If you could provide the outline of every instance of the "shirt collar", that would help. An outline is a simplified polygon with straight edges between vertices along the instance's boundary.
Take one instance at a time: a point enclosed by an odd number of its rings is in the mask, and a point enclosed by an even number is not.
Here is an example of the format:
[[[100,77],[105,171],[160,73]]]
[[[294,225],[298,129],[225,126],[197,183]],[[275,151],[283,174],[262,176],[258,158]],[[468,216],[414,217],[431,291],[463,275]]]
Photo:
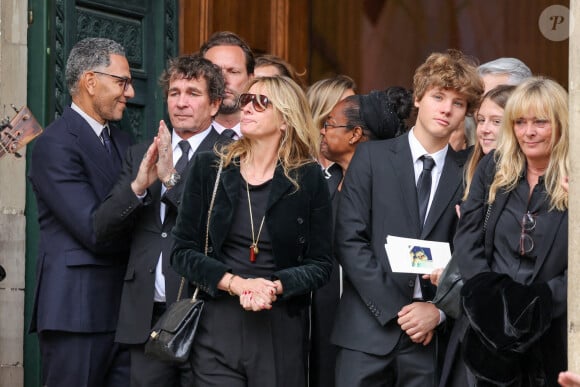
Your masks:
[[[216,131],[220,134],[226,129],[230,129],[234,130],[239,139],[240,138],[242,137],[240,126],[240,123],[238,123],[234,126],[230,128],[228,128],[218,123],[218,122],[214,120],[213,119],[212,124]]]
[[[423,146],[419,141],[414,135],[414,126],[409,132],[408,138],[412,156],[413,160],[413,164],[417,162],[421,156],[428,155],[432,157],[435,163],[438,168],[442,168],[444,164],[446,155],[448,150],[449,146],[448,144],[440,150],[432,154],[428,153]]]
[[[82,110],[80,107],[73,102],[71,105],[71,109],[78,113],[90,126],[97,136],[100,137],[102,131],[105,126],[108,126],[108,122],[105,122],[105,125],[101,124]]]
[[[209,134],[212,129],[212,124],[207,129],[192,136],[187,140],[189,143],[192,151],[195,152],[201,143]],[[174,153],[179,148],[179,142],[183,140],[178,134],[175,130],[172,130],[172,149]]]

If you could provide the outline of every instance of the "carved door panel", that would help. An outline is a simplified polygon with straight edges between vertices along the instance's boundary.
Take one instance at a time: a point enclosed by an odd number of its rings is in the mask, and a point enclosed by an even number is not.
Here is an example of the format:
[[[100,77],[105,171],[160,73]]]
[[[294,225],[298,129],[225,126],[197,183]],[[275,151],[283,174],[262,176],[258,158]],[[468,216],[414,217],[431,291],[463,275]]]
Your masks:
[[[290,62],[301,73],[308,69],[309,47],[309,0],[180,0],[180,53],[190,53],[198,51],[202,43],[213,33],[217,31],[228,30],[236,33],[245,39],[255,53],[270,53],[278,56]]]
[[[86,37],[105,37],[115,40],[124,46],[131,70],[136,97],[129,101],[121,126],[125,131],[130,131],[137,142],[153,136],[157,130],[159,120],[163,117],[164,108],[163,97],[157,82],[168,58],[175,55],[177,51],[177,0],[125,0],[121,2],[117,0],[65,0],[56,2],[54,13],[55,28],[53,44],[55,48],[54,53],[54,84],[55,92],[54,111],[57,115],[61,113],[64,106],[71,102],[67,92],[64,73],[67,57],[70,50],[77,41]]]
[[[135,140],[139,142],[156,134],[159,120],[164,117],[165,102],[157,81],[166,64],[168,58],[177,54],[177,6],[178,0],[29,0],[28,53],[28,105],[44,128],[57,117],[70,102],[65,80],[65,67],[69,51],[78,40],[91,36],[107,37],[124,45],[131,70],[136,96],[131,100],[120,124],[123,130],[131,132]],[[35,286],[37,249],[39,239],[36,204],[31,189],[27,185],[26,215],[28,219],[26,229],[26,260],[25,327],[29,326]],[[24,335],[25,387],[40,386],[40,360],[36,335]]]

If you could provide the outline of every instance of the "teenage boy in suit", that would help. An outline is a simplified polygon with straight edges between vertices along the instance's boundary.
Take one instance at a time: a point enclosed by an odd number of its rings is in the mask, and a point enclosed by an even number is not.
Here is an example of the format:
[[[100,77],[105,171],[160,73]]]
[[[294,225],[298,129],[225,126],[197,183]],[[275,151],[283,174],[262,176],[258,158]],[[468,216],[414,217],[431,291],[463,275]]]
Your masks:
[[[380,386],[428,387],[437,385],[436,356],[436,327],[445,320],[444,314],[428,301],[434,296],[434,286],[414,274],[392,273],[384,246],[388,235],[446,242],[452,241],[457,221],[455,206],[462,194],[462,157],[448,146],[450,135],[469,113],[473,112],[483,90],[483,85],[474,66],[458,51],[450,50],[446,53],[433,53],[416,71],[414,77],[414,103],[418,113],[415,125],[408,133],[394,139],[368,142],[359,145],[345,177],[336,222],[336,254],[345,274],[343,291],[331,340],[340,347],[336,367],[337,387]],[[417,182],[428,190],[417,189]]]

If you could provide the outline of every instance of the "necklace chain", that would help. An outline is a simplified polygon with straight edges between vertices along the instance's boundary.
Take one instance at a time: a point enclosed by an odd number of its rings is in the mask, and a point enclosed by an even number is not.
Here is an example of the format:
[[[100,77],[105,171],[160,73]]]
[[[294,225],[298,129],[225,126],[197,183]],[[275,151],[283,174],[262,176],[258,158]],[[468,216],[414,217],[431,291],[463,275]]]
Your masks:
[[[262,230],[265,218],[265,214],[263,215],[257,235],[255,237],[254,228],[253,215],[252,211],[251,200],[249,190],[249,185],[246,179],[246,187],[248,202],[249,211],[251,227],[252,239],[252,244],[250,247],[250,261],[255,263],[256,257],[259,251],[258,244],[259,238]]]

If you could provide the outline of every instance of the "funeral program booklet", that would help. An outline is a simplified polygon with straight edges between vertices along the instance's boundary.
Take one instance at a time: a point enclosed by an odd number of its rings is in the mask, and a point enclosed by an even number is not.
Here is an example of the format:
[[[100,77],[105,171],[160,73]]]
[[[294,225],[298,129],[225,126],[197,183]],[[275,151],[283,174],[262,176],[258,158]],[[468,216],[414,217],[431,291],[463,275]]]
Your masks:
[[[385,247],[392,272],[426,274],[430,274],[435,268],[445,268],[451,257],[449,243],[399,237],[389,235],[386,239]]]

